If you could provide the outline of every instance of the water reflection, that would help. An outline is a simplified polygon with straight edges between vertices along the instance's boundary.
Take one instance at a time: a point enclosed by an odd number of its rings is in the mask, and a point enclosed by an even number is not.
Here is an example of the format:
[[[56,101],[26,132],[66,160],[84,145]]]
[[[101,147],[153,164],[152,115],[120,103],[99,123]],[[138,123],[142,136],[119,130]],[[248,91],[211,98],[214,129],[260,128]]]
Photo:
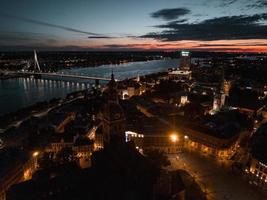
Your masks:
[[[36,79],[32,77],[28,78],[24,78],[12,79],[0,81],[0,115],[16,110],[20,108],[25,107],[40,101],[45,101],[49,100],[53,98],[58,98],[66,96],[68,93],[91,87],[95,84],[95,80],[87,81],[81,80],[77,82],[77,80],[63,80],[59,78],[56,80]],[[61,72],[72,74],[81,74],[90,76],[105,77],[109,78],[112,68],[115,74],[116,78],[121,80],[127,78],[134,77],[138,75],[143,75],[151,73],[165,70],[169,68],[178,66],[179,60],[175,59],[173,60],[165,60],[142,62],[127,63],[119,65],[104,65],[99,67],[85,68],[77,68],[69,70],[62,70]],[[103,83],[101,80],[99,84]]]

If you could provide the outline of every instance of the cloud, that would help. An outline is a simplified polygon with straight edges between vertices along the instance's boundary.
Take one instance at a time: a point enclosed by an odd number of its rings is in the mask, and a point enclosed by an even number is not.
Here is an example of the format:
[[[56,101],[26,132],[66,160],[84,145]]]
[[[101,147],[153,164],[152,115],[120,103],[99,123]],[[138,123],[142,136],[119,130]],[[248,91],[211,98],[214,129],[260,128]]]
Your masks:
[[[37,20],[24,17],[1,13],[0,16],[2,18],[6,18],[13,19],[30,23],[43,26],[55,28],[67,31],[76,33],[80,33],[88,35],[96,35],[94,36],[100,35],[100,34],[92,32],[85,31],[83,30],[77,29],[70,27],[54,24],[42,21]]]
[[[223,0],[221,4],[218,6],[223,7],[228,6],[233,4],[237,2],[238,1],[240,0]]]
[[[104,36],[103,36],[90,36],[87,38],[92,39],[111,39],[120,38],[118,37]]]
[[[262,7],[267,6],[267,1],[265,0],[259,0],[256,2],[260,5],[258,6],[264,6]]]
[[[150,44],[145,44],[140,43],[136,44],[110,44],[104,45],[101,47],[108,48],[138,48],[149,47],[152,45]]]
[[[37,43],[45,43],[45,42],[54,44],[58,41],[56,37],[54,36],[40,33],[26,32],[8,31],[0,31],[0,45],[4,45],[8,44],[12,45],[15,44],[28,43],[26,44]]]
[[[209,19],[196,23],[183,22],[179,22],[175,21],[160,25],[154,26],[163,30],[159,32],[153,32],[140,36],[142,38],[150,38],[159,40],[164,41],[169,41],[192,40],[208,41],[217,40],[225,40],[248,39],[267,39],[267,25],[260,22],[267,21],[267,13],[262,14],[257,14],[249,16],[248,15],[230,16]]]
[[[167,21],[178,19],[180,17],[186,15],[190,13],[190,10],[186,8],[173,8],[169,9],[165,9],[159,10],[151,14],[151,17],[156,18],[160,18]]]
[[[267,46],[267,44],[252,44],[254,45],[248,44],[219,44],[221,43],[215,44],[206,44],[202,43],[204,44],[200,44],[196,47],[244,47],[255,46],[259,46],[259,47],[263,46]]]
[[[35,43],[37,44],[31,45],[1,45],[0,47],[0,51],[33,51],[33,49],[36,49],[38,51],[95,51],[99,49],[97,49],[88,47],[84,47],[72,45],[58,46],[52,46],[41,44]]]
[[[267,0],[257,0],[257,1],[253,3],[250,3],[246,6],[249,8],[257,8],[255,9],[263,8],[267,7]]]

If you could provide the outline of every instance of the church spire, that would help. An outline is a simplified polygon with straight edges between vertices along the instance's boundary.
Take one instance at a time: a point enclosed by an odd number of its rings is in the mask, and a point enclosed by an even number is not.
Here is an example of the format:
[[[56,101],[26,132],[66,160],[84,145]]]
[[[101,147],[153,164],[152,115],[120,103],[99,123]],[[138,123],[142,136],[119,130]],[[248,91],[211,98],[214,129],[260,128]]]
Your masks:
[[[108,100],[109,102],[113,102],[118,103],[118,97],[117,86],[114,76],[113,71],[112,69],[111,79],[109,83],[108,84]]]

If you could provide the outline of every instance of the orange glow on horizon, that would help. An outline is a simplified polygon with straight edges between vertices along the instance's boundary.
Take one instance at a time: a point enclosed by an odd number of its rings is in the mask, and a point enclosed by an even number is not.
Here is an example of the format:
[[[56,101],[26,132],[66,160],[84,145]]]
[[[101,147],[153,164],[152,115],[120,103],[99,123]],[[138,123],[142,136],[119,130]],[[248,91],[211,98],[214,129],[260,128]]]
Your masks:
[[[213,51],[217,52],[221,51],[226,52],[267,52],[267,40],[265,39],[236,40],[228,40],[206,41],[197,41],[189,40],[170,42],[164,42],[156,40],[150,39],[121,38],[120,39],[108,40],[103,41],[99,42],[100,44],[89,46],[87,47],[103,50],[110,50],[108,49],[117,50],[125,50],[129,49],[134,50],[158,50],[171,51],[175,50],[186,49],[198,51]]]
[[[59,45],[60,47],[69,46],[75,46],[83,49],[102,50],[107,51],[111,50],[115,51],[126,50],[138,50],[151,51],[155,50],[166,51],[175,51],[179,50],[186,49],[193,51],[200,51],[223,52],[252,52],[267,53],[267,39],[258,39],[236,40],[227,40],[205,41],[184,40],[180,41],[161,41],[152,39],[132,38],[115,38],[113,39],[93,40],[93,39],[88,42],[88,40],[68,40],[62,41]],[[52,47],[56,47],[58,45],[52,45]]]

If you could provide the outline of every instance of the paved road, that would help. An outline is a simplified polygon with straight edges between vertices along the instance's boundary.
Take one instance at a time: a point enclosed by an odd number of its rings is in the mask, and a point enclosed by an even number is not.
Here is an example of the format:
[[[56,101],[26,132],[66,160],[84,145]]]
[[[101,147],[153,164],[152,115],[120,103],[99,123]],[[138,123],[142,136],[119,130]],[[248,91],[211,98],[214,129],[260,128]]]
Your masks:
[[[204,157],[196,153],[188,152],[184,152],[179,154],[169,156],[171,163],[171,169],[184,169],[188,171],[195,179],[200,185],[203,191],[206,191],[208,199],[215,200],[267,200],[267,194],[265,194],[253,186],[249,185],[248,181],[240,175],[232,173],[226,166],[221,164],[210,158]]]

